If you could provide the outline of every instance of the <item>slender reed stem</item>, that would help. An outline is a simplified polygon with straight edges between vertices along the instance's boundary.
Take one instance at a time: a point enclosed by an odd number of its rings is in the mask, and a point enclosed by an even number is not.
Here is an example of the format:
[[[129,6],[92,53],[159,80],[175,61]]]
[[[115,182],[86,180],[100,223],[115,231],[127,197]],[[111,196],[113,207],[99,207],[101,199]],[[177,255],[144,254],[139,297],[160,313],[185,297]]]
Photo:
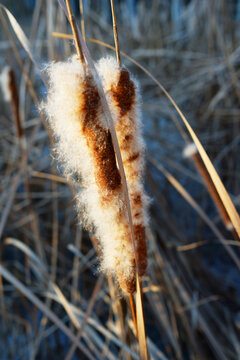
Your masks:
[[[83,8],[83,0],[79,0],[79,5],[81,20],[81,30],[84,42],[86,42],[85,29],[84,15]]]
[[[74,15],[73,14],[71,6],[69,0],[66,0],[66,3],[69,16],[69,20],[72,30],[74,38],[76,44],[77,52],[79,56],[81,63],[83,64],[85,63],[80,40],[78,36],[77,28]]]
[[[136,312],[136,307],[134,298],[132,294],[130,296],[129,294],[129,299],[131,311],[133,319],[135,329],[136,333],[136,337],[138,338],[138,329],[137,325]]]
[[[121,63],[120,52],[118,36],[117,26],[115,14],[114,4],[114,0],[110,0],[111,2],[112,17],[113,23],[114,40],[115,42],[116,54],[117,60],[119,67],[121,67]]]

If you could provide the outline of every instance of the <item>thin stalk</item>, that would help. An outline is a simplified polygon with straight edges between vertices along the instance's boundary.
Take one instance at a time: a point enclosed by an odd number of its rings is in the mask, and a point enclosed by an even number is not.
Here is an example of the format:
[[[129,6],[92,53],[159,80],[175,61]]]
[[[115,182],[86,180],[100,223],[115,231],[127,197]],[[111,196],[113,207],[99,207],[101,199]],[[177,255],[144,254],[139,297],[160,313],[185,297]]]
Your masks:
[[[138,338],[138,329],[137,325],[136,312],[136,306],[134,298],[132,294],[130,296],[129,294],[129,299],[131,311],[133,319],[135,329],[136,333],[136,337]]]
[[[76,45],[77,52],[79,56],[81,63],[83,64],[85,63],[83,54],[81,46],[81,43],[79,38],[76,24],[74,15],[73,14],[71,6],[69,0],[66,0],[66,3],[69,16],[69,20],[72,30],[74,38]]]
[[[79,5],[81,20],[81,30],[83,38],[83,39],[86,43],[85,28],[84,16],[83,7],[83,0],[79,0]]]
[[[113,23],[113,29],[115,45],[117,61],[120,68],[121,67],[121,63],[120,52],[118,36],[117,26],[115,14],[114,4],[114,0],[110,0],[111,2],[112,19]]]

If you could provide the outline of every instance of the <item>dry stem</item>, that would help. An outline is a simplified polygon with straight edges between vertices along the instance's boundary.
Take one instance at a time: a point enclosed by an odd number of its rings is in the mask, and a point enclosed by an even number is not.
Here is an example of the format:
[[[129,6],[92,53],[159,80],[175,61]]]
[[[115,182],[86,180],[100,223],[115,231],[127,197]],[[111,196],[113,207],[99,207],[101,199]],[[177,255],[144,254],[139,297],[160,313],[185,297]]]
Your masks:
[[[69,20],[72,30],[74,38],[76,44],[77,52],[79,56],[81,63],[84,64],[84,58],[81,46],[81,43],[78,34],[75,20],[69,0],[66,0],[66,3],[69,16]]]
[[[115,14],[114,4],[114,0],[111,0],[111,5],[112,15],[113,25],[114,39],[115,43],[116,53],[117,60],[119,67],[121,67],[121,63],[120,52],[118,36],[117,26]]]
[[[81,30],[83,38],[83,39],[86,43],[85,28],[84,18],[83,7],[83,0],[79,0],[79,4],[81,19]]]

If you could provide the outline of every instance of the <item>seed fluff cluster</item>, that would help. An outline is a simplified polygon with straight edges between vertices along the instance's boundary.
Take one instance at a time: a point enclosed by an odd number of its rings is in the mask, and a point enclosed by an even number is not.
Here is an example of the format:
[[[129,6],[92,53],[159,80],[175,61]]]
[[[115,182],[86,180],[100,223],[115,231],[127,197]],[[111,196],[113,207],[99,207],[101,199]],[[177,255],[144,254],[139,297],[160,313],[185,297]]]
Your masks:
[[[74,56],[65,62],[53,63],[48,66],[49,84],[50,85],[46,103],[43,105],[56,140],[56,153],[63,166],[65,174],[69,178],[81,181],[81,188],[77,195],[77,206],[85,225],[89,228],[93,229],[95,237],[99,239],[101,250],[101,267],[103,271],[117,278],[123,291],[131,295],[135,290],[135,278],[136,268],[134,251],[130,237],[129,223],[125,205],[123,188],[119,171],[116,161],[111,135],[106,123],[96,82],[87,66],[82,65],[78,58]],[[147,199],[144,193],[142,182],[143,160],[143,144],[140,127],[139,104],[137,87],[131,79],[127,69],[119,68],[114,58],[101,59],[97,66],[115,125],[128,185],[133,215],[134,233],[136,240],[136,250],[139,272],[141,276],[145,273],[147,263],[145,233],[145,228],[147,224],[146,207]]]

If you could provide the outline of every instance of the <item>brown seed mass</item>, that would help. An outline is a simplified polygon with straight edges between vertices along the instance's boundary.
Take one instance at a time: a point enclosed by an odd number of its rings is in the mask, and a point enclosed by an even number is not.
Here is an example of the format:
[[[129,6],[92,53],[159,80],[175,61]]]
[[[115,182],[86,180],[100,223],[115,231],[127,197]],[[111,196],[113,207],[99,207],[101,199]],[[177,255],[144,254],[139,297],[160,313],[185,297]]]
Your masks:
[[[138,151],[137,153],[135,153],[129,157],[126,161],[128,162],[132,162],[139,158],[140,154]]]
[[[23,133],[20,119],[19,106],[19,98],[16,80],[15,74],[13,70],[11,68],[9,71],[9,89],[11,96],[11,100],[14,114],[16,126],[17,135],[20,139],[22,137]]]
[[[138,205],[141,206],[142,204],[142,199],[140,194],[134,194],[132,197],[132,201],[134,205]]]
[[[117,103],[117,105],[120,109],[120,115],[121,117],[131,110],[132,106],[133,105],[135,101],[135,97],[136,89],[134,83],[130,79],[130,75],[129,73],[125,68],[121,69],[120,74],[119,80],[117,86],[112,88],[111,90],[114,98]]]
[[[139,273],[140,276],[143,276],[145,274],[147,266],[147,251],[146,242],[145,227],[141,225],[134,225],[134,234],[136,246],[136,253],[138,265]]]
[[[129,141],[133,136],[131,134],[127,134],[126,136],[125,134],[124,141]]]
[[[98,119],[98,116],[100,112],[100,96],[91,76],[86,76],[85,89],[83,93],[84,100],[83,105],[83,112],[86,114],[83,123],[82,130],[86,137],[88,146],[93,154],[93,158],[95,163],[95,172],[96,182],[101,190],[115,190],[121,185],[121,179],[119,171],[117,167],[114,149],[112,142],[111,134],[109,130],[105,129]]]
[[[136,290],[136,281],[135,274],[134,272],[134,277],[130,278],[130,279],[123,276],[123,275],[120,271],[118,274],[118,281],[121,288],[125,293],[129,294],[133,294]]]

